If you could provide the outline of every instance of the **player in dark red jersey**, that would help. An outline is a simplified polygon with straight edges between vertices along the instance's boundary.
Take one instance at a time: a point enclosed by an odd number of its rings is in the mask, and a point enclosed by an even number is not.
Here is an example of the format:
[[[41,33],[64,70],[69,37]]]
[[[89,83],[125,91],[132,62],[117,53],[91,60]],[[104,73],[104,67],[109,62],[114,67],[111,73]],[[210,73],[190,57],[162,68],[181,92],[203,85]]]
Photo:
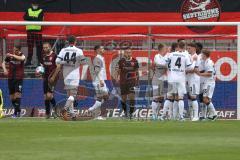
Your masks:
[[[4,75],[8,77],[8,86],[9,90],[10,98],[14,107],[14,111],[13,118],[18,117],[20,117],[21,109],[20,107],[21,103],[21,99],[22,87],[24,75],[24,64],[25,58],[24,54],[19,50],[21,50],[21,46],[19,45],[15,45],[13,49],[13,53],[7,53],[6,57],[2,65],[4,73]],[[8,64],[8,71],[7,69],[6,64]]]
[[[131,120],[132,116],[132,115],[134,111],[135,101],[135,87],[138,86],[139,82],[139,76],[138,72],[139,66],[138,61],[134,58],[132,56],[132,51],[130,47],[129,47],[124,50],[124,54],[123,58],[120,59],[118,63],[119,67],[119,77],[120,75],[119,81],[121,93],[121,97],[122,101],[121,102],[123,111],[124,111],[126,117],[128,116],[127,111],[127,104],[126,106],[127,96],[129,99],[129,105],[130,107],[129,116]]]
[[[50,43],[46,42],[43,45],[43,64],[42,64],[45,70],[45,72],[43,76],[44,79],[43,84],[44,96],[46,111],[46,117],[47,119],[50,118],[51,114],[51,109],[50,104],[52,104],[52,108],[53,106],[55,113],[54,111],[54,115],[53,113],[54,118],[58,118],[57,117],[56,111],[57,113],[56,106],[56,102],[54,98],[53,92],[54,90],[54,86],[50,86],[48,82],[48,80],[51,75],[55,70],[56,69],[56,65],[55,61],[57,57],[55,53],[51,50],[51,46]]]

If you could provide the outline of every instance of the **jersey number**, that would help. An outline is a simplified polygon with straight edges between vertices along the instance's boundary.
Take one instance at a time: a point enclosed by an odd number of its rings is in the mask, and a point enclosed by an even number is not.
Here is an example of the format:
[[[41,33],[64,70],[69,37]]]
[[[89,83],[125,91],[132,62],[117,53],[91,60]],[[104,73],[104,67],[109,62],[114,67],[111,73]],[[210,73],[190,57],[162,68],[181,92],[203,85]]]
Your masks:
[[[175,63],[175,67],[176,65],[179,69],[181,66],[181,57],[178,57]],[[168,64],[168,68],[172,67],[171,66],[171,60],[169,60]]]
[[[67,52],[66,53],[64,57],[64,62],[65,60],[68,64],[70,61],[73,62],[74,65],[76,61],[76,53],[74,52],[72,53],[71,58],[70,58],[69,54],[71,53]]]
[[[181,66],[181,59],[182,58],[178,57],[175,63],[175,67],[176,65],[179,69]]]

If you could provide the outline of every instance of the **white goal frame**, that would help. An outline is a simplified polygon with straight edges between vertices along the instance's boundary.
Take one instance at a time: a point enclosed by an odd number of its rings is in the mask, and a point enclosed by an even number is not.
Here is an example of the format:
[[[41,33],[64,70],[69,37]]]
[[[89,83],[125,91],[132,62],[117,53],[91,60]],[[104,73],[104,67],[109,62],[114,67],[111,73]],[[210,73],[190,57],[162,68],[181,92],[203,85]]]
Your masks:
[[[54,26],[58,26],[56,25],[65,26],[143,26],[148,27],[149,33],[150,35],[151,31],[151,27],[156,26],[236,26],[237,28],[237,68],[238,66],[237,75],[237,119],[240,120],[240,22],[54,22],[50,21],[46,22],[40,22],[20,21],[0,21],[0,25],[6,25],[4,26],[13,25],[21,26],[26,25],[33,25]]]

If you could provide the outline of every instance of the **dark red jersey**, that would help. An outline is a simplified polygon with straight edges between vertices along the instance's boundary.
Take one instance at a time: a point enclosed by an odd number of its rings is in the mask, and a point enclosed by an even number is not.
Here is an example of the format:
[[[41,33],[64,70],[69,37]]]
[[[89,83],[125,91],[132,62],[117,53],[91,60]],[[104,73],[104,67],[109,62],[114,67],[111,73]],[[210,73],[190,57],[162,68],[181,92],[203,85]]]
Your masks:
[[[49,75],[55,70],[56,66],[56,65],[55,61],[57,57],[55,53],[53,52],[49,55],[44,55],[43,60],[43,66],[45,70],[44,78],[47,79],[48,79]]]
[[[121,58],[118,64],[119,65],[120,73],[120,84],[129,84],[136,85],[138,81],[138,70],[139,66],[138,62],[135,58],[131,58],[131,60],[128,60],[124,58]]]
[[[16,58],[11,57],[7,57],[6,56],[5,61],[9,66],[8,77],[10,79],[23,79],[24,77],[24,61],[20,61],[15,59]],[[17,56],[21,56],[24,54],[22,53],[21,53]]]

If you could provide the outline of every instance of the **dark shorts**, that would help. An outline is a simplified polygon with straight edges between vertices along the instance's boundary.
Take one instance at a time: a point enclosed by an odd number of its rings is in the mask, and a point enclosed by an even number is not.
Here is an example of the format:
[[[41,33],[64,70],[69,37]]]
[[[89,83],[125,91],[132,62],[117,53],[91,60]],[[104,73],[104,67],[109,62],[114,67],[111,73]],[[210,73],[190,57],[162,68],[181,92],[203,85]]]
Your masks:
[[[21,79],[8,79],[8,83],[9,93],[11,95],[17,92],[22,93],[22,88],[23,80]]]
[[[48,81],[49,80],[45,79],[44,78],[43,85],[44,94],[51,93],[53,93],[54,89],[54,87],[50,87],[48,83]]]
[[[135,85],[133,84],[122,84],[120,85],[121,95],[126,95],[131,93],[135,93],[134,89]]]

